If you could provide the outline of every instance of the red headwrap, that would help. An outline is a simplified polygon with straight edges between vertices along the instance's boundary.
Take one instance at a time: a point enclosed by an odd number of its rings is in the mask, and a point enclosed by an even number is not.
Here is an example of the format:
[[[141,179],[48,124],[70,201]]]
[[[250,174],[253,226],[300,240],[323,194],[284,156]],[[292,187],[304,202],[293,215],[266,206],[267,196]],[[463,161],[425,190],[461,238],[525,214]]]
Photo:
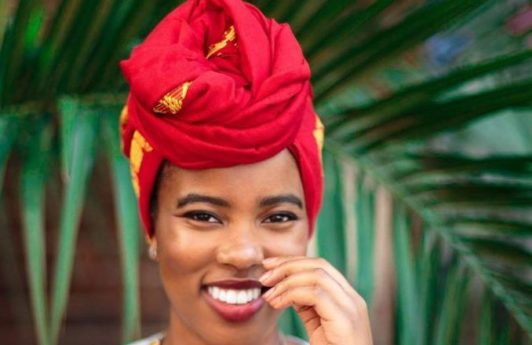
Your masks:
[[[297,161],[304,189],[306,209],[311,233],[321,204],[323,182],[320,151],[323,140],[323,127],[313,109],[309,67],[289,26],[265,17],[256,7],[239,0],[188,0],[161,21],[144,42],[135,48],[129,59],[121,62],[121,68],[131,88],[127,104],[121,117],[122,150],[130,159],[133,184],[139,200],[140,213],[149,237],[153,236],[150,213],[150,200],[155,179],[162,162],[166,159],[176,166],[186,169],[220,168],[263,161],[288,148]]]

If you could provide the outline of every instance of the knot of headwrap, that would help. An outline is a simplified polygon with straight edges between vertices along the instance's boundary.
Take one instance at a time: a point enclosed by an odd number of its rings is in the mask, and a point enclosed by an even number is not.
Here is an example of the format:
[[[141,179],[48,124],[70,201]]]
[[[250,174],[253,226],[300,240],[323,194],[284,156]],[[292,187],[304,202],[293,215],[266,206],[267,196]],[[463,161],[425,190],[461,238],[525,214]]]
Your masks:
[[[322,189],[322,175],[320,152],[323,135],[323,128],[313,109],[309,67],[289,26],[265,17],[256,7],[239,0],[189,0],[165,17],[148,36],[145,41],[134,49],[129,59],[121,62],[121,68],[130,86],[130,95],[121,117],[122,145],[124,152],[130,159],[133,184],[139,200],[140,213],[149,237],[153,234],[149,205],[155,177],[164,159],[183,169],[202,169],[227,167],[258,162],[274,156],[284,149],[289,149],[297,161],[304,188],[310,232],[321,203]]]

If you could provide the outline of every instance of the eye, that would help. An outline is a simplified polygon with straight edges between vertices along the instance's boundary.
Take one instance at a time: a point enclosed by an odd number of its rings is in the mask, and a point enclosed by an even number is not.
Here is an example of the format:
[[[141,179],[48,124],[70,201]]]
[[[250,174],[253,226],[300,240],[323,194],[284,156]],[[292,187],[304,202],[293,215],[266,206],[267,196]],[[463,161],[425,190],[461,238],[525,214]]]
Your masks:
[[[186,218],[196,221],[200,222],[213,223],[221,223],[221,222],[218,218],[211,214],[207,212],[199,211],[191,211],[193,212],[188,212],[183,215]]]
[[[290,212],[284,212],[282,213],[277,213],[269,216],[263,221],[266,223],[285,223],[291,221],[297,220],[298,218],[296,215]]]

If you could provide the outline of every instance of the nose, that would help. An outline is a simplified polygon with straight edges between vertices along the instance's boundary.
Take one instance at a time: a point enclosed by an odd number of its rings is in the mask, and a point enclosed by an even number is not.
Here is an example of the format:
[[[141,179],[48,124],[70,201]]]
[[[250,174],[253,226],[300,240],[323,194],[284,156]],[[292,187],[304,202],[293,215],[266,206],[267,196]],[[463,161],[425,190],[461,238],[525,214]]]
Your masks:
[[[263,249],[259,241],[253,233],[252,228],[248,226],[243,229],[231,229],[223,244],[217,249],[217,261],[222,264],[232,266],[239,270],[243,270],[251,268],[257,265],[261,265],[264,258],[264,254]]]

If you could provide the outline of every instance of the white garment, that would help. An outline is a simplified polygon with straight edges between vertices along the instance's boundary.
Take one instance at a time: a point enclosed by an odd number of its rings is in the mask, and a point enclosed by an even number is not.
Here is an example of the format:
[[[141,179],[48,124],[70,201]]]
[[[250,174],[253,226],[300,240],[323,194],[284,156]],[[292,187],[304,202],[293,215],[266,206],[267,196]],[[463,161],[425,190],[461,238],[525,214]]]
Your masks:
[[[160,339],[164,336],[164,333],[162,332],[155,334],[143,339],[127,344],[130,345],[150,345],[151,343]]]
[[[156,341],[160,339],[164,336],[164,332],[160,332],[151,336],[134,342],[127,345],[151,345],[151,343]],[[293,336],[285,336],[286,338],[299,345],[309,345],[308,343],[303,340]]]

